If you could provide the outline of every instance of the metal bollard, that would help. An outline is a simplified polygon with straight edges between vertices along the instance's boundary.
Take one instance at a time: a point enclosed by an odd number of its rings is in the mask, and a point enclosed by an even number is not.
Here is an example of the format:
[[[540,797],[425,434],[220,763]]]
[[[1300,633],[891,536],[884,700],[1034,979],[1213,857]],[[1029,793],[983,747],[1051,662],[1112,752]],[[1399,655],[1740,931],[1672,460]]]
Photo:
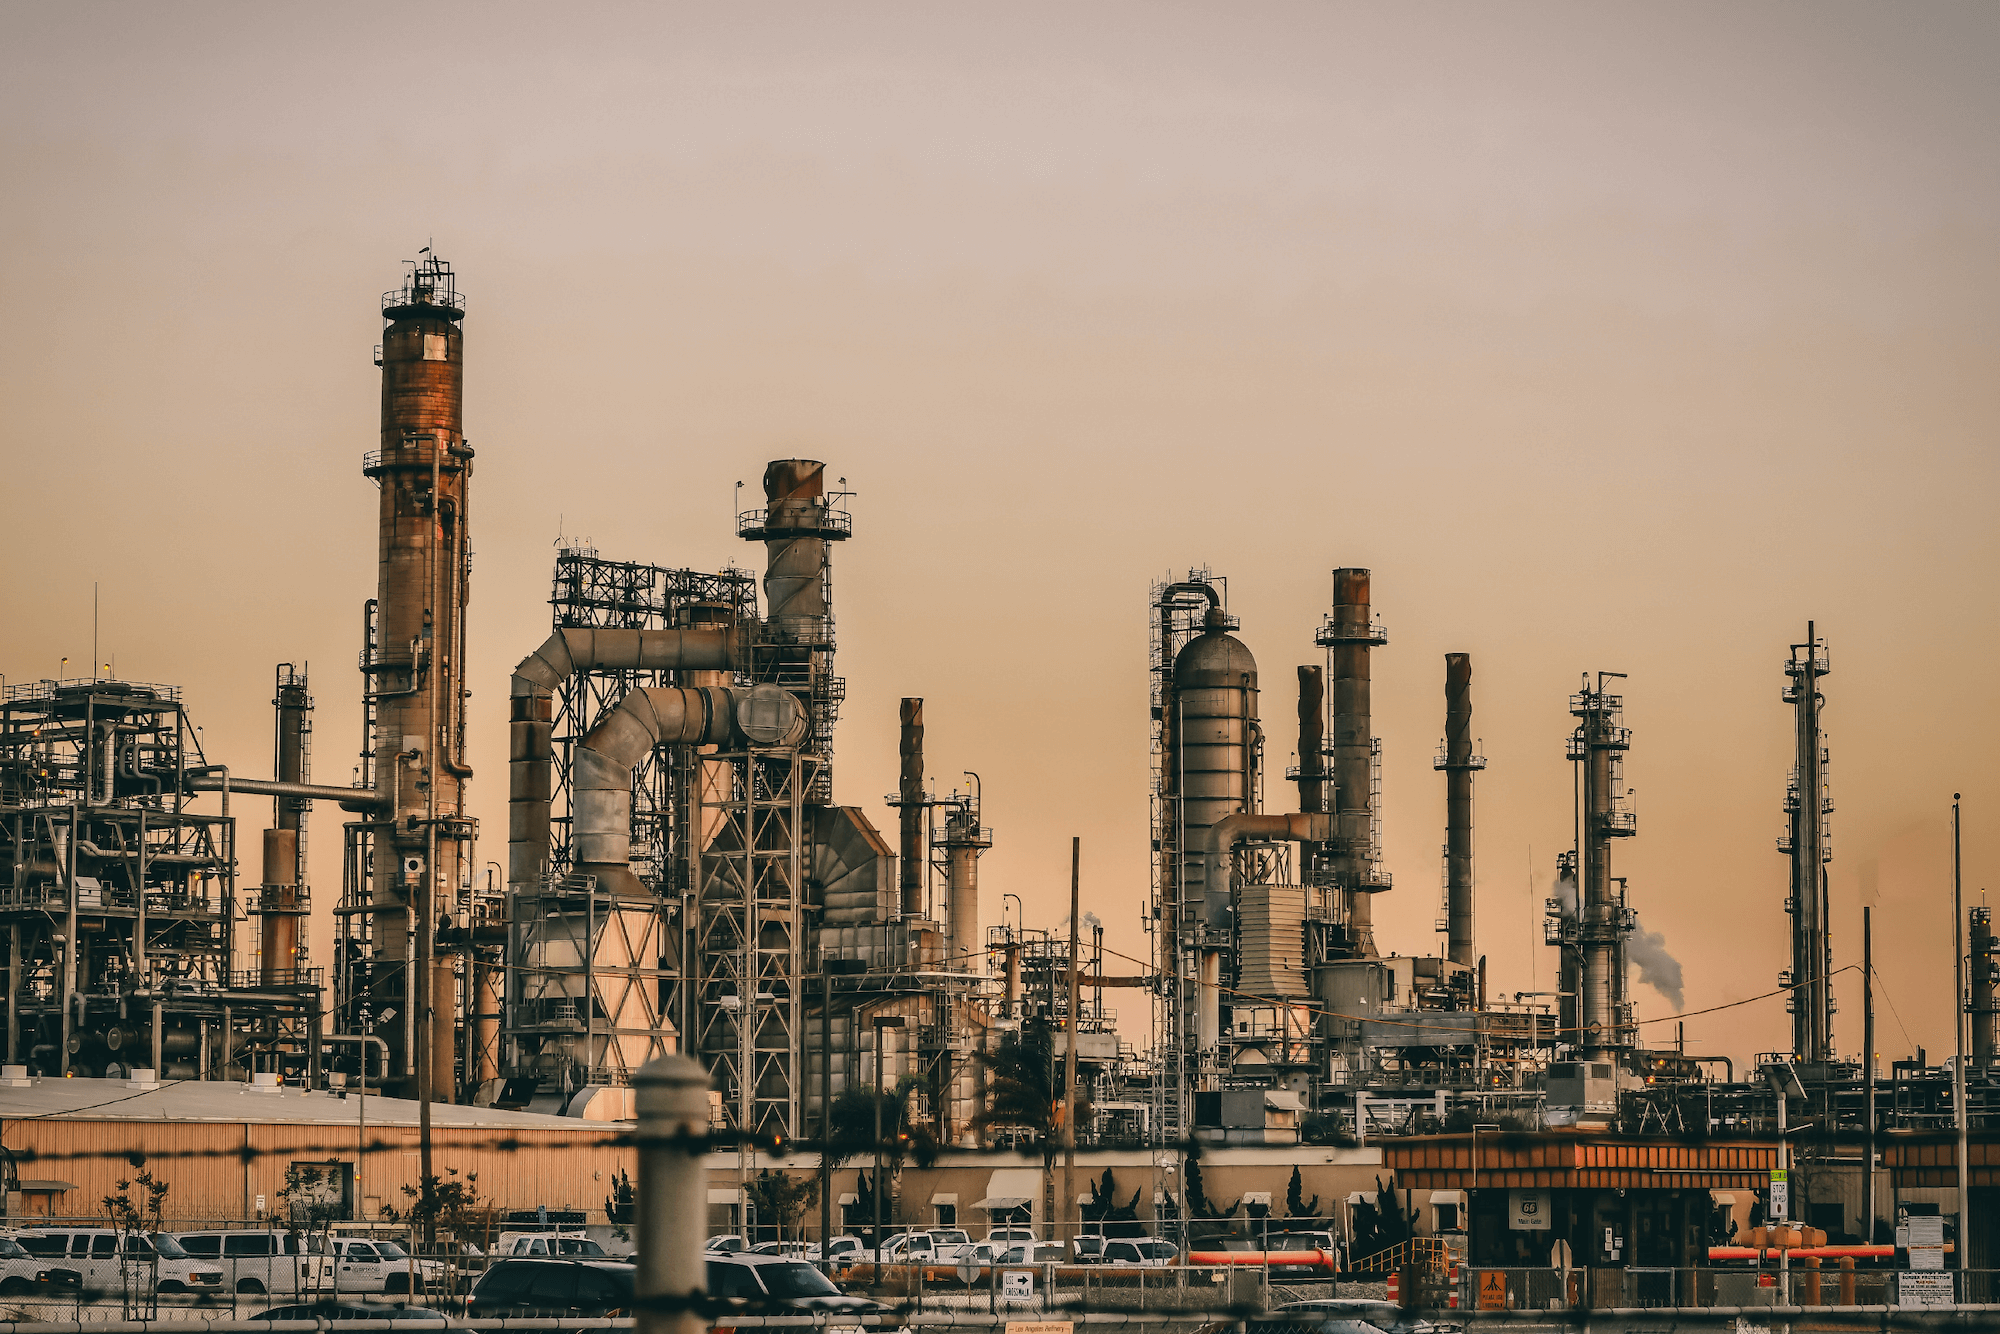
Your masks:
[[[1839,1258],[1839,1304],[1843,1306],[1852,1306],[1856,1304],[1856,1294],[1855,1261],[1852,1256]]]
[[[641,1334],[702,1334],[708,1324],[697,1311],[672,1309],[672,1304],[701,1298],[705,1294],[706,1170],[710,1076],[697,1062],[680,1056],[664,1056],[642,1067],[633,1077],[637,1119],[638,1167],[635,1194],[637,1263],[635,1272],[636,1328]]]

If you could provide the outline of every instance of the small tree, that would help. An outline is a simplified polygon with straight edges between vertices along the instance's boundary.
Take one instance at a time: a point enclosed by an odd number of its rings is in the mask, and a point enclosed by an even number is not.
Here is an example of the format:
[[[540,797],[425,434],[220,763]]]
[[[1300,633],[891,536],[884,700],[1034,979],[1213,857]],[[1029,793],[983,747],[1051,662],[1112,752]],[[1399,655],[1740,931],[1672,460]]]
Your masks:
[[[1287,1218],[1292,1219],[1318,1220],[1319,1197],[1316,1193],[1308,1203],[1303,1198],[1303,1180],[1300,1168],[1295,1165],[1291,1174],[1286,1193]]]
[[[383,1216],[393,1222],[401,1222],[421,1227],[427,1239],[434,1239],[439,1227],[448,1230],[456,1238],[483,1234],[492,1212],[491,1206],[481,1201],[476,1189],[477,1173],[471,1173],[459,1181],[457,1168],[447,1168],[444,1179],[434,1175],[422,1178],[420,1186],[402,1185],[401,1191],[411,1203],[401,1212],[386,1204],[382,1210]]]
[[[807,1210],[818,1201],[819,1183],[813,1178],[802,1179],[764,1169],[750,1185],[748,1192],[755,1216],[760,1219],[770,1219],[778,1231],[780,1241],[795,1228]]]
[[[284,1185],[274,1194],[289,1221],[311,1228],[322,1228],[337,1218],[343,1210],[343,1201],[329,1197],[329,1188],[340,1184],[337,1162],[323,1166],[296,1162],[287,1167]]]
[[[115,1181],[118,1194],[103,1197],[102,1203],[114,1227],[122,1232],[157,1231],[161,1225],[164,1200],[170,1189],[169,1183],[156,1180],[148,1167],[144,1152],[133,1152],[126,1161],[137,1171],[132,1178]],[[132,1193],[135,1188],[139,1192],[135,1199]]]

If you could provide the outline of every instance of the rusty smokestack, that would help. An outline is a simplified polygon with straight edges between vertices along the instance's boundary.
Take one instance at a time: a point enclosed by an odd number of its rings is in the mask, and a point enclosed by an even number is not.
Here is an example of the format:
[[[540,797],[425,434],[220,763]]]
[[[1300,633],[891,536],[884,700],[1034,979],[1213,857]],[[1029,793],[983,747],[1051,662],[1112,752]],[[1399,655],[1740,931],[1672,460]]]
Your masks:
[[[1473,774],[1486,763],[1473,753],[1470,655],[1462,653],[1445,654],[1446,729],[1442,750],[1435,766],[1447,774],[1446,905],[1447,959],[1470,967],[1475,961],[1473,829]]]
[[[456,1059],[456,980],[450,960],[437,960],[431,944],[438,922],[468,878],[472,823],[465,810],[463,784],[472,771],[464,763],[464,612],[468,597],[468,495],[473,456],[462,431],[463,308],[451,267],[433,254],[418,260],[400,287],[384,295],[380,450],[364,459],[364,471],[379,487],[379,569],[370,646],[362,662],[375,721],[369,747],[371,784],[393,803],[373,829],[373,950],[370,998],[376,1014],[394,1009],[397,1019],[376,1029],[391,1049],[391,1081],[405,1096],[452,1101]]]
[[[307,800],[282,796],[274,799],[274,827],[265,831],[263,843],[263,877],[259,894],[261,979],[266,986],[292,985],[300,962],[300,921],[309,908],[304,877],[304,831]],[[306,738],[309,730],[308,713],[313,707],[305,675],[288,663],[277,666],[274,705],[276,712],[274,777],[277,782],[299,784],[309,782]]]
[[[927,860],[925,845],[927,809],[924,804],[924,734],[923,699],[915,697],[901,699],[899,755],[901,763],[899,792],[900,846],[900,886],[901,912],[908,917],[921,916],[924,910],[923,893],[925,864]]]

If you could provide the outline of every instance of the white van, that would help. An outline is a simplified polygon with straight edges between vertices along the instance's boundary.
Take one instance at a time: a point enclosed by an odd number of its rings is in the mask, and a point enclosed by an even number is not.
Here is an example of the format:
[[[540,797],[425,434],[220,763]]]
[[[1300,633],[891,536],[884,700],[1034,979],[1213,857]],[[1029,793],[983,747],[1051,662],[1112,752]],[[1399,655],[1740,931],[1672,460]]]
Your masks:
[[[218,1266],[223,1272],[226,1289],[239,1293],[296,1295],[312,1289],[317,1257],[323,1254],[324,1238],[317,1234],[302,1234],[286,1231],[241,1229],[176,1233],[173,1237],[188,1255]]]
[[[87,1292],[111,1294],[148,1292],[157,1277],[158,1294],[222,1292],[224,1274],[214,1263],[190,1257],[168,1233],[121,1232],[109,1229],[38,1228],[14,1234],[17,1242],[51,1270],[68,1270]]]

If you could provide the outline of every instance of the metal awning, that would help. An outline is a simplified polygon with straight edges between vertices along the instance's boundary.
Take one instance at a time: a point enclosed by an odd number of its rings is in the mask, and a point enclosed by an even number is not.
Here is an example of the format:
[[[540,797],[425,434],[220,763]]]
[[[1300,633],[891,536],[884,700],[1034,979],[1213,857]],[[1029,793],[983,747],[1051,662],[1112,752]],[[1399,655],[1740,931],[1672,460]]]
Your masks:
[[[1267,1207],[1271,1204],[1272,1192],[1264,1191],[1260,1192],[1245,1192],[1240,1199],[1243,1204],[1257,1205]]]
[[[971,1207],[976,1209],[999,1210],[1010,1210],[1026,1206],[1031,1203],[1031,1197],[997,1196],[989,1196],[974,1203]]]
[[[1304,1111],[1305,1104],[1297,1093],[1287,1090],[1266,1090],[1264,1101],[1267,1108]]]
[[[955,1193],[934,1193],[930,1199],[930,1203],[934,1206],[940,1205],[957,1206],[959,1196]]]
[[[740,1195],[739,1188],[710,1188],[707,1193],[708,1204],[728,1204],[733,1205],[739,1203]]]
[[[860,1196],[856,1193],[849,1192],[840,1194],[836,1203],[843,1206],[854,1205],[860,1203]]]
[[[1430,1204],[1451,1204],[1464,1205],[1466,1201],[1466,1194],[1463,1190],[1455,1189],[1446,1189],[1442,1190],[1433,1190],[1430,1194]]]
[[[22,1193],[59,1193],[77,1188],[73,1183],[57,1180],[20,1180],[16,1188]]]

